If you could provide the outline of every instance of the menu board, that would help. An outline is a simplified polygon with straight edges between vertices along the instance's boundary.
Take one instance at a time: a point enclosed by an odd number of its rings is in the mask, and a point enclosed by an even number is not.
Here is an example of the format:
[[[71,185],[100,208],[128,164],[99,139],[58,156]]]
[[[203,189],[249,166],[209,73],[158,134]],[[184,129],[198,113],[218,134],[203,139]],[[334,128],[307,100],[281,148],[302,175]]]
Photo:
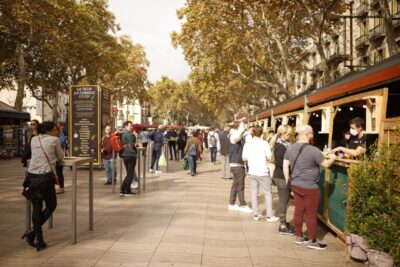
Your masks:
[[[101,101],[101,127],[102,131],[104,129],[106,124],[110,124],[111,126],[111,105],[110,90],[108,89],[102,89],[101,94],[102,94]]]
[[[99,144],[100,140],[100,96],[100,91],[98,86],[93,86],[71,86],[70,91],[70,118],[69,122],[70,126],[69,130],[70,142],[70,154],[74,157],[93,157],[93,162],[99,164],[100,162]]]

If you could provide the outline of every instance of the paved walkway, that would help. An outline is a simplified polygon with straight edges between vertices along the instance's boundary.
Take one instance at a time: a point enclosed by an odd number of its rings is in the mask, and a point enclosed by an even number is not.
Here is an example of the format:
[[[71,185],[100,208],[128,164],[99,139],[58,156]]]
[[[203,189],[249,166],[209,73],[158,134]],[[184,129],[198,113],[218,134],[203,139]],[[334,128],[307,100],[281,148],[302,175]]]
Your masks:
[[[228,198],[231,181],[220,180],[219,165],[212,165],[208,162],[200,163],[198,169],[200,175],[193,177],[181,170],[179,162],[171,162],[170,171],[158,176],[153,174],[149,176],[146,193],[129,198],[123,198],[111,193],[111,187],[103,185],[105,181],[103,171],[95,171],[94,218],[94,232],[88,231],[88,211],[87,170],[81,170],[78,182],[78,242],[75,246],[70,243],[70,214],[71,210],[70,171],[66,168],[66,193],[58,196],[58,206],[54,216],[54,228],[50,230],[45,229],[44,236],[49,248],[38,253],[19,238],[24,230],[25,218],[25,202],[20,193],[23,173],[18,160],[0,160],[0,266],[136,266],[306,266],[359,266],[351,262],[347,262],[344,252],[344,246],[330,233],[323,228],[318,229],[321,238],[330,245],[327,251],[315,251],[293,244],[294,237],[277,235],[278,223],[254,222],[251,215],[227,210]],[[293,210],[293,202],[288,212],[291,220]],[[274,196],[274,206],[277,207],[277,195],[275,191]],[[245,198],[250,201],[248,185]]]

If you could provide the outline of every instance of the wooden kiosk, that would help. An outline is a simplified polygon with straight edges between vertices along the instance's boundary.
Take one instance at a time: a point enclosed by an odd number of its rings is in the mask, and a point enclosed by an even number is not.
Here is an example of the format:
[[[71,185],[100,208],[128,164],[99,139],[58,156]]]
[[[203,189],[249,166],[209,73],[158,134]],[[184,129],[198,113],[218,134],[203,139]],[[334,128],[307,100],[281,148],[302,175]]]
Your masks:
[[[305,123],[309,124],[314,128],[316,146],[322,150],[324,147],[333,148],[337,146],[344,130],[349,128],[348,122],[355,117],[362,117],[365,121],[365,129],[370,141],[377,140],[386,144],[391,144],[393,136],[392,132],[400,123],[400,55],[396,55],[364,71],[350,74],[338,81],[317,90],[305,93],[275,106],[257,115],[257,119],[270,121],[268,128],[276,130],[280,124],[287,124],[295,127]],[[321,201],[319,209],[319,219],[338,235],[340,239],[345,239],[347,207],[347,202],[351,189],[351,175],[349,169],[352,164],[359,164],[356,159],[342,159],[338,158],[330,169],[321,168],[321,174],[319,184],[321,191]],[[257,124],[253,115],[248,121]]]

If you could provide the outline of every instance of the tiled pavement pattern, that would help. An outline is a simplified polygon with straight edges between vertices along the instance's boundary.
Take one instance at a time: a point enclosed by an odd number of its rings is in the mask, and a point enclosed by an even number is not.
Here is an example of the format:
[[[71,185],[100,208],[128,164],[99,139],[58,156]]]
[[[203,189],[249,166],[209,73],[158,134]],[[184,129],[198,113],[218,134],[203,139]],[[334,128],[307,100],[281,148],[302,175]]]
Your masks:
[[[106,267],[119,266],[359,266],[346,259],[344,247],[336,238],[323,227],[319,228],[320,237],[330,245],[327,251],[315,251],[293,244],[294,237],[277,235],[278,223],[268,223],[264,221],[253,222],[252,215],[227,210],[228,198],[231,181],[220,180],[219,165],[212,165],[208,162],[200,163],[198,167],[199,175],[192,177],[180,169],[180,162],[170,162],[170,170],[157,176],[153,174],[148,176],[146,193],[129,198],[120,198],[117,192],[112,195],[110,186],[105,186],[104,171],[95,171],[94,215],[94,232],[88,231],[88,209],[87,170],[80,170],[78,181],[78,242],[75,246],[70,243],[70,212],[71,208],[70,179],[70,171],[66,168],[66,193],[58,196],[58,206],[54,216],[54,229],[48,230],[46,226],[44,236],[49,248],[38,253],[19,238],[24,230],[25,216],[25,201],[20,194],[23,172],[18,160],[0,160],[0,266],[102,266]],[[274,187],[274,206],[277,207],[277,195]],[[250,201],[248,185],[246,191],[246,200]],[[293,202],[289,210],[290,218],[293,211]]]

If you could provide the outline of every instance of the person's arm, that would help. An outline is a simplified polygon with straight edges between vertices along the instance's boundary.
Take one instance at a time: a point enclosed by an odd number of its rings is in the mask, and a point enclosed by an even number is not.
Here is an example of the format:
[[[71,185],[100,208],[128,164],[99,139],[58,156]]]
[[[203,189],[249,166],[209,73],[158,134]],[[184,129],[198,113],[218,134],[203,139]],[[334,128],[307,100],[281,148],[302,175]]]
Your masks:
[[[230,141],[232,144],[236,144],[238,142],[242,139],[243,135],[245,129],[244,128],[240,129],[240,128],[236,130],[234,130],[232,131],[229,137]]]
[[[272,157],[272,153],[269,145],[267,141],[266,143],[265,152],[265,154],[267,161],[271,161]]]
[[[318,162],[319,160],[319,165],[323,167],[328,168],[333,164],[336,159],[336,157],[334,153],[329,153],[329,158],[327,159],[323,159],[322,161],[319,159],[317,159],[317,164]]]
[[[283,162],[283,172],[285,177],[286,183],[287,185],[290,178],[289,169],[290,165],[290,161],[286,159],[284,159]]]
[[[248,161],[248,145],[246,142],[243,148],[242,157],[243,161]]]
[[[64,158],[64,150],[63,150],[59,141],[58,138],[55,140],[54,140],[56,152],[55,154],[57,158],[57,160],[63,160]]]
[[[340,151],[353,157],[357,157],[365,153],[366,149],[364,147],[360,146],[359,145],[356,149],[344,148],[346,147],[339,146],[331,151],[333,154]]]

